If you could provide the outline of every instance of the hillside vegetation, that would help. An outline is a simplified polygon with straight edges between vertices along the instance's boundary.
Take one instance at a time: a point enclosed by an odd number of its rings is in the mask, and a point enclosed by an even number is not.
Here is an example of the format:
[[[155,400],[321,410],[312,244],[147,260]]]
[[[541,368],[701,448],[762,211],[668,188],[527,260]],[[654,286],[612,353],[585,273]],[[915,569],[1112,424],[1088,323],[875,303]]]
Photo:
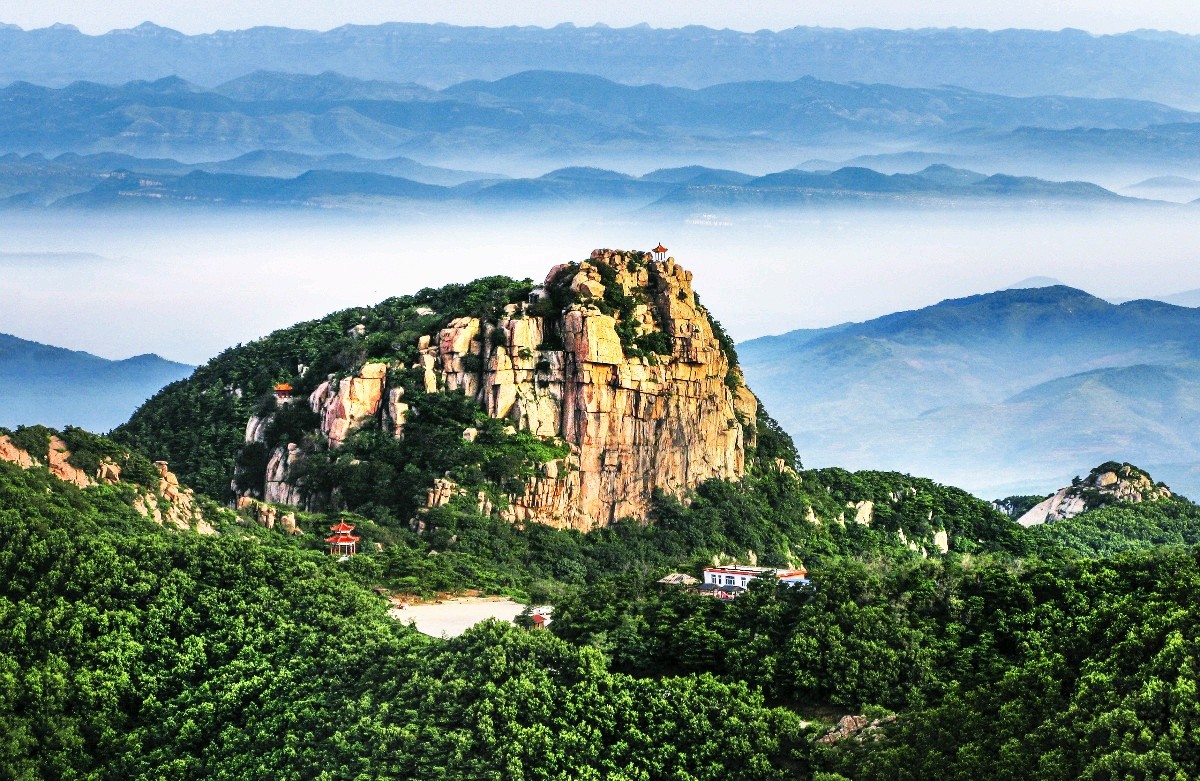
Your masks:
[[[429,556],[399,542],[341,565],[309,541],[226,520],[218,537],[166,530],[141,518],[113,485],[79,489],[44,472],[0,463],[0,692],[1,769],[6,777],[185,778],[666,778],[670,779],[999,778],[1015,773],[1039,778],[1192,777],[1200,770],[1191,747],[1200,719],[1193,706],[1200,566],[1196,550],[1161,548],[1109,558],[1114,512],[1138,519],[1143,505],[1113,506],[1072,518],[1071,547],[1015,526],[963,494],[897,476],[803,473],[803,481],[839,504],[846,496],[912,496],[879,516],[881,527],[809,525],[808,540],[792,538],[811,562],[812,586],[792,589],[757,584],[732,604],[652,584],[659,573],[686,563],[689,540],[727,518],[727,542],[754,544],[755,525],[772,538],[785,531],[772,523],[794,494],[768,481],[707,487],[689,509],[666,501],[650,526],[606,530],[588,535],[550,529],[460,529],[484,562],[504,539],[533,553],[513,569],[560,583],[552,634],[487,623],[452,641],[424,638],[385,615],[386,604],[366,587],[393,573],[421,580]],[[973,553],[923,559],[881,528],[924,516],[924,507],[986,543]],[[1178,502],[1153,521],[1163,534],[1195,537],[1196,509]],[[838,713],[868,713],[866,741],[821,739]],[[473,577],[463,566],[439,570],[447,586]]]
[[[623,519],[588,532],[504,519],[470,490],[421,507],[426,483],[441,476],[503,484],[555,454],[556,440],[504,427],[461,391],[405,386],[410,415],[399,438],[369,425],[348,437],[353,459],[326,458],[321,473],[344,503],[286,509],[307,533],[263,528],[262,502],[251,500],[238,514],[210,507],[214,535],[161,527],[145,520],[119,485],[73,486],[42,470],[0,463],[0,733],[5,736],[0,772],[15,778],[72,777],[119,778],[776,779],[1195,778],[1197,774],[1195,672],[1199,668],[1200,512],[1132,464],[1102,463],[1088,478],[1113,494],[1073,517],[1025,529],[995,507],[955,488],[894,472],[803,469],[793,441],[764,415],[740,479],[709,479],[678,495],[656,492],[645,519]],[[261,412],[267,444],[302,439],[318,424],[308,405],[277,402],[271,390],[287,379],[301,396],[329,375],[352,377],[372,357],[416,361],[419,342],[457,316],[489,317],[530,296],[531,283],[496,277],[344,311],[230,350],[154,399],[117,433],[122,446],[75,431],[80,448],[139,461],[123,447],[143,448],[226,500],[231,478],[247,470],[246,421]],[[549,632],[488,622],[451,641],[423,637],[391,617],[378,591],[410,597],[478,590],[556,606]],[[810,582],[790,588],[759,580],[732,602],[657,584],[662,575],[747,559],[769,567],[808,567]],[[347,560],[327,555],[319,531],[339,519],[355,524],[361,551]],[[717,387],[732,394],[740,386],[735,355],[712,320]],[[611,299],[578,263],[559,273],[598,293],[591,306],[632,311],[636,302]],[[614,328],[648,366],[673,359],[658,340]],[[553,288],[535,305],[556,311],[571,288]],[[29,427],[9,435],[37,450],[44,433]],[[1015,513],[1040,497],[1014,497],[1000,505]],[[1121,476],[1153,493],[1124,492]]]

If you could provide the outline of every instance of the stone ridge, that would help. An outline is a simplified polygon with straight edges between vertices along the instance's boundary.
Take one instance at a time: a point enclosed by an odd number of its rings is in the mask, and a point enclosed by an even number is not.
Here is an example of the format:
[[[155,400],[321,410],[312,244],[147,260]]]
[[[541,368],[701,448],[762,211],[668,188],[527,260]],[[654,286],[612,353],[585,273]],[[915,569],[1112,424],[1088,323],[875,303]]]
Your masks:
[[[1016,521],[1021,525],[1027,527],[1069,518],[1108,503],[1116,502],[1135,503],[1166,500],[1173,497],[1172,491],[1164,484],[1155,484],[1149,474],[1132,464],[1109,462],[1091,471],[1086,479],[1060,490],[1029,510]]]
[[[216,535],[216,531],[203,517],[192,490],[181,485],[165,460],[154,463],[160,476],[156,491],[128,482],[136,491],[131,503],[135,510],[161,526],[168,524],[180,530],[193,530],[206,535]],[[83,488],[96,485],[114,485],[123,483],[121,466],[109,459],[103,460],[93,475],[70,463],[71,453],[67,444],[57,434],[50,437],[47,460],[45,464],[18,446],[6,435],[0,435],[0,461],[7,461],[27,469],[43,465],[56,478]]]
[[[475,399],[489,415],[541,437],[562,439],[571,447],[570,457],[549,463],[497,512],[515,523],[536,522],[588,531],[626,517],[645,519],[655,489],[679,496],[710,478],[737,479],[745,473],[747,440],[755,430],[758,403],[722,350],[706,311],[696,302],[691,274],[673,260],[645,260],[643,254],[598,249],[583,263],[556,265],[528,302],[508,305],[500,318],[492,323],[472,317],[453,318],[438,334],[419,338],[417,363],[427,392],[461,392]],[[373,361],[346,379],[328,378],[306,400],[321,420],[321,432],[331,449],[343,443],[348,434],[372,419],[401,438],[408,410],[401,387],[388,381],[388,369],[401,367]],[[285,444],[270,452],[263,500],[300,505],[302,492],[289,475],[304,453],[296,443]],[[449,502],[457,488],[443,479],[430,491],[429,506]],[[254,417],[247,425],[246,442],[263,441],[267,421]],[[629,339],[665,333],[651,343],[664,354],[634,346]],[[613,311],[612,300],[623,302],[621,311]],[[481,511],[493,509],[481,499]]]

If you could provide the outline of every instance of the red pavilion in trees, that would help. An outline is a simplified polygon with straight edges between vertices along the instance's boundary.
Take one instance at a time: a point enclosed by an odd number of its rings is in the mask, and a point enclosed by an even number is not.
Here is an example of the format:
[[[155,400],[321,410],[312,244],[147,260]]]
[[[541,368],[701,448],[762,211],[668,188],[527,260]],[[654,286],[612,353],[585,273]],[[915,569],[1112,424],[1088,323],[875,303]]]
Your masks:
[[[661,261],[665,259],[668,249],[660,243],[659,243],[657,247],[652,250],[655,260]]]
[[[352,534],[355,526],[340,520],[336,525],[329,527],[333,534],[325,540],[330,545],[330,555],[354,556],[356,552],[356,546],[361,537]]]

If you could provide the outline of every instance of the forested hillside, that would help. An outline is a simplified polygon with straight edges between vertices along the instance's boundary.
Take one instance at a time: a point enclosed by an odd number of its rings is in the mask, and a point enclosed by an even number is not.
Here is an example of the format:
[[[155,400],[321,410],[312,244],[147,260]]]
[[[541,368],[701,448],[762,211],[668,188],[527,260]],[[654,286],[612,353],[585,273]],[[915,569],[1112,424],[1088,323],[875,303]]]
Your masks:
[[[0,773],[13,778],[500,778],[930,778],[1192,778],[1200,771],[1194,751],[1197,621],[1192,606],[1200,595],[1200,563],[1195,549],[1163,548],[1105,558],[1114,513],[1138,519],[1142,506],[1113,506],[1072,518],[1071,550],[1019,528],[974,526],[970,534],[1008,538],[973,553],[926,558],[896,543],[895,535],[858,524],[809,526],[811,586],[794,589],[756,585],[732,603],[653,585],[662,571],[686,563],[689,539],[727,518],[727,543],[754,542],[754,511],[787,507],[789,493],[770,481],[706,489],[689,508],[666,501],[651,526],[610,529],[588,535],[550,529],[459,529],[482,562],[507,539],[520,569],[541,578],[559,605],[552,634],[489,623],[452,642],[425,638],[386,616],[385,602],[365,587],[395,574],[420,579],[427,556],[408,539],[340,564],[309,541],[226,520],[216,538],[163,529],[141,518],[114,486],[75,487],[40,470],[0,464],[0,726]],[[850,491],[884,494],[918,487],[916,503],[880,514],[887,524],[929,507],[963,522],[989,508],[953,491],[884,475],[803,473],[802,480],[838,502]],[[1148,517],[1163,533],[1194,541],[1197,510],[1180,502]],[[868,713],[867,741],[822,737],[841,713]],[[441,571],[447,586],[470,578],[470,570],[453,564]],[[758,534],[778,533],[764,516]]]
[[[749,686],[708,676],[641,680],[610,672],[601,653],[510,626],[486,625],[451,643],[426,638],[386,617],[385,604],[327,556],[289,546],[283,538],[249,536],[238,526],[215,538],[164,531],[135,514],[108,486],[81,490],[39,471],[0,464],[0,736],[0,776],[24,779],[79,777],[123,779],[202,778],[719,778],[735,772],[754,779],[785,778],[792,748],[805,740],[799,717],[785,709],[769,708]]]
[[[1044,500],[1019,496],[993,506],[955,488],[895,472],[804,469],[794,442],[752,401],[720,325],[695,300],[686,271],[597,250],[590,262],[557,266],[542,289],[499,276],[338,313],[229,351],[153,399],[119,433],[123,446],[76,430],[62,433],[92,460],[119,459],[134,477],[148,469],[139,447],[239,508],[236,512],[202,501],[207,534],[147,521],[127,485],[92,484],[82,489],[29,461],[0,465],[0,775],[17,778],[758,779],[1185,779],[1198,777],[1196,671],[1200,666],[1200,510],[1131,464],[1104,463],[1077,483],[1088,499],[1074,516],[1025,529],[1009,516]],[[714,381],[702,386],[742,470],[651,494],[644,517],[620,518],[590,530],[506,517],[493,502],[581,446],[492,416],[496,397],[476,391],[501,359],[564,366],[568,355],[587,355],[579,366],[680,370]],[[388,615],[386,595],[431,598],[472,590],[555,607],[549,631],[488,622],[453,640],[427,638]],[[668,572],[695,573],[710,563],[749,562],[775,568],[807,568],[809,581],[791,587],[758,580],[733,600],[658,583]],[[273,504],[244,491],[263,454],[299,451],[307,446],[321,500]],[[346,520],[362,538],[357,556],[328,556],[320,529]],[[388,418],[351,414],[373,380],[378,403],[392,376]],[[28,427],[7,438],[49,460],[51,432]],[[523,357],[510,339],[523,328],[542,340]],[[657,298],[617,283],[644,273]],[[564,334],[545,326],[565,311],[579,327]],[[661,421],[678,427],[693,408],[679,404]],[[430,482],[445,489],[443,501],[421,501]],[[1123,491],[1123,479],[1155,489]],[[284,511],[294,523],[267,528]]]

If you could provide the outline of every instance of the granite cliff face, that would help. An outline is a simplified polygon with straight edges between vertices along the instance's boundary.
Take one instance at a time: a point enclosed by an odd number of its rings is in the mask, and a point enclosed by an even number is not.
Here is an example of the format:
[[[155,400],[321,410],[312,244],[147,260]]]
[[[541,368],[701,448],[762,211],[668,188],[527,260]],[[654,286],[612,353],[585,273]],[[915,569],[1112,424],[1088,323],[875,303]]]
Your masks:
[[[401,383],[390,378],[399,371],[417,370],[425,393],[462,393],[474,399],[490,417],[507,421],[513,429],[569,445],[569,456],[545,463],[497,508],[480,504],[519,524],[529,521],[588,530],[627,517],[644,518],[655,489],[679,496],[709,478],[736,479],[745,473],[747,447],[752,445],[759,402],[747,388],[692,288],[692,275],[671,259],[650,260],[645,254],[596,249],[585,262],[555,266],[526,303],[509,304],[498,318],[450,317],[439,331],[418,338],[416,363],[370,361],[348,376],[326,378],[307,398],[283,399],[282,405],[306,404],[319,419],[319,443],[336,450],[353,431],[370,422],[401,438],[410,411]],[[261,498],[267,501],[298,505],[305,503],[305,490],[293,471],[314,445],[288,441],[270,450]],[[457,493],[454,484],[439,480],[429,491],[428,506],[446,503]],[[246,426],[246,442],[264,442],[270,419],[252,418]],[[244,497],[255,492],[235,484],[235,492]]]
[[[1173,497],[1172,491],[1164,484],[1154,482],[1148,473],[1128,463],[1119,464],[1110,462],[1093,469],[1086,478],[1070,486],[1064,487],[1032,508],[1016,521],[1021,525],[1027,527],[1070,518],[1105,504],[1116,502],[1135,503],[1165,500]]]

